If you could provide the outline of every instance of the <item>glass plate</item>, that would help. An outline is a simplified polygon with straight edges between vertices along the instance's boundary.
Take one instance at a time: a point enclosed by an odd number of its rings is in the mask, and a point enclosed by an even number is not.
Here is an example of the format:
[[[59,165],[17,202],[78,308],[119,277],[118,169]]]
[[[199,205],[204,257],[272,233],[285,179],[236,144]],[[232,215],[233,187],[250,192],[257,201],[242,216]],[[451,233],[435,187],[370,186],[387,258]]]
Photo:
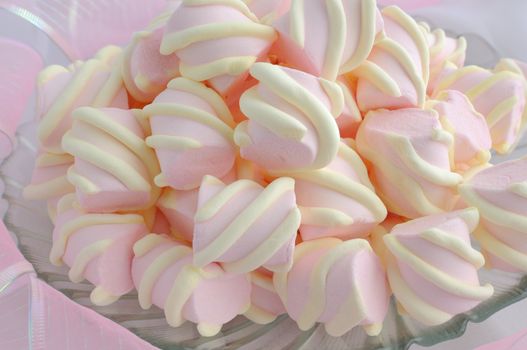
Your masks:
[[[458,315],[445,324],[433,327],[427,327],[397,313],[393,299],[381,335],[368,338],[361,328],[356,328],[342,337],[337,338],[328,336],[323,327],[317,326],[306,332],[299,331],[294,322],[284,315],[271,324],[263,326],[255,324],[240,316],[226,325],[216,337],[200,338],[193,324],[187,323],[178,328],[172,328],[167,325],[162,311],[156,308],[146,311],[140,308],[135,293],[129,293],[111,306],[97,307],[90,303],[89,296],[92,286],[87,282],[75,284],[69,281],[66,269],[51,265],[48,259],[51,243],[52,228],[44,203],[24,200],[21,195],[23,187],[29,182],[36,154],[36,124],[30,121],[19,129],[15,151],[0,167],[0,177],[5,183],[5,198],[9,204],[5,222],[9,230],[15,234],[20,250],[34,266],[41,278],[73,300],[94,310],[117,322],[151,343],[163,349],[326,349],[368,350],[373,349],[408,349],[413,343],[428,346],[461,336],[469,322],[480,322],[505,307],[527,297],[527,276],[493,270],[480,270],[481,283],[489,282],[495,286],[495,293],[493,297],[469,312]],[[47,63],[57,62],[64,63],[65,57],[59,43],[53,41],[50,33],[45,34],[34,28],[34,34],[30,31],[23,40],[31,42],[33,35],[37,43],[36,47],[41,53]],[[492,64],[501,55],[484,36],[468,33],[469,44],[480,51],[469,51],[469,62]],[[526,139],[509,158],[527,154]],[[34,106],[29,104],[26,120],[34,120]],[[19,26],[27,32],[27,21],[21,20]],[[495,157],[492,162],[502,161],[508,157]],[[18,25],[12,17],[9,22]],[[481,56],[482,50],[490,54]],[[428,15],[420,13],[421,18]]]

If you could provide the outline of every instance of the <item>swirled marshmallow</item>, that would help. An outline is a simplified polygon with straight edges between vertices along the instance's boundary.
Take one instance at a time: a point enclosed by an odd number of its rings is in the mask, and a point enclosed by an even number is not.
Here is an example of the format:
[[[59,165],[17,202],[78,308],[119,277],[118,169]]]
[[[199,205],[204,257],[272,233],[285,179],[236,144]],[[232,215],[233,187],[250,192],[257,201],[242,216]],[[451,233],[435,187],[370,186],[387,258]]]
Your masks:
[[[400,305],[410,316],[427,325],[435,325],[443,323],[460,313],[468,311],[493,295],[493,288],[490,284],[480,285],[477,270],[485,264],[484,256],[472,247],[470,241],[470,233],[478,226],[479,215],[475,207],[463,210],[423,217],[395,226],[390,233],[384,236],[384,241],[389,251],[387,269],[390,285]]]
[[[362,326],[369,335],[376,335],[380,333],[383,321],[388,309],[389,299],[389,293],[385,273],[379,259],[374,253],[366,240],[358,239],[343,241],[336,238],[325,238],[301,243],[296,247],[293,268],[288,272],[278,272],[274,274],[273,280],[275,287],[283,302],[290,317],[297,322],[300,329],[305,331],[314,326],[316,322],[323,323],[326,330],[331,336],[341,336],[356,326]]]
[[[181,244],[163,235],[150,234],[136,243],[133,248],[135,255],[132,264],[132,274],[134,283],[138,292],[139,303],[142,308],[147,309],[153,304],[163,309],[169,326],[177,327],[187,320],[196,324],[199,332],[202,336],[213,336],[221,330],[222,325],[230,321],[236,316],[245,312],[250,304],[250,297],[251,285],[248,278],[245,274],[232,275],[227,273],[217,264],[208,264],[202,268],[198,268],[192,265],[192,248]]]
[[[70,194],[63,197],[59,202],[56,223],[53,233],[53,243],[50,255],[51,262],[56,265],[65,264],[70,267],[68,275],[72,282],[79,283],[85,279],[94,284],[95,288],[90,295],[91,302],[97,305],[108,305],[133,289],[130,267],[133,255],[132,248],[136,241],[145,235],[148,231],[142,216],[135,214],[90,214],[74,208],[75,194]]]
[[[159,167],[153,150],[148,147],[144,141],[145,133],[139,121],[138,110],[124,110],[113,108],[102,108],[80,107],[73,114],[74,122],[71,130],[64,136],[62,144],[63,149],[75,157],[74,165],[68,170],[68,181],[75,186],[78,200],[83,209],[92,212],[107,212],[137,210],[149,208],[155,203],[160,191],[153,183],[153,176],[159,172]]]
[[[382,110],[369,112],[361,125],[357,134],[357,149],[360,155],[371,164],[370,175],[378,194],[390,212],[409,218],[415,218],[452,209],[457,199],[457,186],[462,180],[462,176],[451,171],[449,156],[449,150],[453,142],[452,135],[443,129],[436,112],[418,109],[402,109],[394,111]]]
[[[523,158],[509,161],[485,168],[474,175],[460,186],[460,192],[463,199],[469,205],[477,207],[481,216],[481,223],[474,235],[480,244],[483,252],[487,259],[487,266],[507,271],[520,272],[527,272],[527,158]]]
[[[240,98],[241,111],[250,119],[239,124],[235,130],[234,138],[243,158],[250,160],[262,167],[270,170],[307,169],[322,168],[331,162],[337,153],[339,141],[339,131],[335,118],[341,114],[344,106],[343,90],[336,83],[295,70],[266,63],[256,63],[251,68],[251,75],[259,81],[258,85],[247,90]]]
[[[227,0],[223,1],[207,0],[184,0],[171,17],[166,26],[160,50],[161,54],[166,55],[174,53],[180,58],[180,72],[182,76],[197,81],[206,81],[223,96],[227,94],[246,78],[248,70],[254,62],[263,59],[276,37],[275,30],[270,26],[260,23],[257,18],[241,0]]]
[[[83,106],[128,108],[127,95],[123,85],[120,69],[120,61],[121,49],[116,47],[106,47],[100,51],[96,57],[85,62],[77,62],[66,68],[58,65],[49,66],[41,72],[38,78],[37,88],[38,100],[37,112],[40,117],[40,121],[38,129],[38,139],[44,150],[54,153],[64,153],[61,144],[62,136],[71,128],[72,122],[71,114],[78,107]]]
[[[366,167],[356,152],[342,141],[337,156],[327,167],[320,169],[300,172],[282,173],[270,173],[279,176],[289,176],[295,179],[295,192],[302,219],[299,231],[304,241],[325,237],[354,238],[365,237],[370,234],[371,229],[386,218],[387,211],[383,203],[377,196],[368,176]]]
[[[238,273],[251,271],[262,266],[272,271],[284,271],[290,268],[298,228],[300,224],[300,213],[295,201],[294,180],[290,178],[280,178],[275,180],[265,188],[252,180],[239,180],[227,185],[218,179],[207,175],[203,180],[199,192],[198,207],[194,220],[194,233],[193,240],[194,260],[195,266],[202,267],[212,262],[221,262],[226,270]]]

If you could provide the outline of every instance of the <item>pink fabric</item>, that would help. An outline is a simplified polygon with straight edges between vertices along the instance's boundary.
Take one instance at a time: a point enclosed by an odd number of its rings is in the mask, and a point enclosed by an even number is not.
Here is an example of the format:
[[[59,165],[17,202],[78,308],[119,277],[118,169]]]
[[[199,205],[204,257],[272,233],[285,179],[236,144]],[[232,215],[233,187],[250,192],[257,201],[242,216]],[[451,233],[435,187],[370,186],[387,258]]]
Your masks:
[[[0,147],[0,160],[11,152],[15,136],[15,132],[24,111],[29,98],[32,94],[38,72],[42,69],[43,65],[41,57],[31,48],[21,43],[0,37]]]
[[[431,6],[439,4],[442,0],[377,0],[378,4],[382,6],[396,5],[402,8],[403,10],[408,11],[414,10],[419,8]]]
[[[527,328],[511,336],[489,344],[484,345],[473,350],[522,350],[527,349]]]
[[[5,8],[9,11],[24,18],[43,31],[51,37],[71,59],[83,59],[93,56],[98,49],[109,44],[121,45],[129,41],[132,33],[143,28],[158,14],[163,10],[166,4],[166,0],[151,0],[147,1],[135,0],[47,0],[43,1],[27,0],[17,0],[15,1],[1,1],[0,6]]]
[[[37,278],[30,263],[25,260],[13,242],[3,223],[0,224],[0,349],[67,350],[87,349],[110,350],[152,350],[156,348],[136,336],[121,326],[91,310],[77,304],[64,295]]]

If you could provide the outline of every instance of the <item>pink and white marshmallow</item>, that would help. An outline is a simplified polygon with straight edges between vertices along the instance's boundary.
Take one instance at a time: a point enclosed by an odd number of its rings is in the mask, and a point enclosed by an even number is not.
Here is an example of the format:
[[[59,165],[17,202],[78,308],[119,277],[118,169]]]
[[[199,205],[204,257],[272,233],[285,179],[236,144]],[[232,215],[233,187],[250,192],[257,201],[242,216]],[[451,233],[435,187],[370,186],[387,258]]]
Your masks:
[[[493,295],[494,290],[490,284],[480,285],[477,270],[485,264],[484,256],[472,247],[470,241],[470,233],[477,227],[479,219],[478,210],[473,208],[423,217],[395,226],[390,233],[384,236],[384,242],[389,250],[387,269],[390,285],[402,311],[406,311],[410,316],[427,325],[437,325],[447,321],[457,314],[468,311]]]
[[[170,326],[177,327],[186,321],[195,323],[199,332],[202,336],[212,336],[217,334],[223,325],[248,309],[250,302],[251,285],[247,275],[243,274],[228,274],[217,264],[208,264],[202,268],[195,267],[192,263],[192,248],[177,242],[164,235],[150,234],[136,243],[133,249],[135,254],[132,265],[131,271],[141,307],[147,310],[153,304],[164,310],[167,321]]]
[[[367,60],[350,74],[357,77],[357,99],[359,107],[362,112],[384,108],[389,109],[394,109],[416,107],[422,107],[425,101],[427,84],[429,77],[429,49],[422,31],[418,24],[411,17],[396,6],[384,7],[382,13],[384,24],[384,37],[376,42]]]
[[[121,48],[110,46],[101,50],[96,57],[85,62],[77,62],[66,68],[58,65],[49,66],[40,73],[37,84],[38,100],[37,112],[40,117],[40,121],[38,129],[38,139],[43,149],[52,153],[64,153],[61,144],[62,137],[72,126],[72,112],[78,107],[84,106],[128,108],[128,98],[124,88],[120,71],[120,64]]]
[[[177,78],[168,83],[168,88],[155,98],[154,102],[144,108],[144,112],[148,119],[151,127],[152,135],[146,139],[147,144],[155,150],[162,171],[155,179],[156,185],[160,187],[169,186],[177,190],[189,190],[199,187],[203,176],[208,175],[219,177],[223,177],[233,168],[236,155],[235,145],[233,141],[233,129],[234,123],[231,115],[226,105],[220,96],[213,90],[200,83],[184,78]]]
[[[194,233],[193,240],[194,264],[200,268],[212,262],[221,262],[225,270],[239,273],[248,272],[263,266],[272,271],[284,271],[291,267],[293,252],[298,228],[300,224],[300,212],[296,204],[293,178],[278,178],[265,187],[251,180],[239,180],[227,185],[220,180],[211,176],[205,176],[199,190],[198,207],[194,220]]]
[[[108,305],[133,289],[132,279],[130,270],[133,254],[132,248],[136,241],[147,234],[148,230],[141,215],[133,214],[90,214],[76,208],[74,193],[63,197],[59,202],[56,222],[53,234],[53,244],[50,254],[50,259],[53,264],[58,265],[65,264],[70,267],[69,276],[72,282],[79,283],[85,279],[94,284],[96,288],[91,292],[90,299],[96,305]]]
[[[301,214],[301,225],[299,231],[304,241],[325,237],[352,238],[359,238],[368,236],[372,228],[386,219],[387,211],[384,205],[377,195],[368,177],[367,169],[357,153],[350,147],[343,142],[341,142],[337,156],[327,167],[320,169],[300,172],[282,173],[271,173],[272,175],[289,176],[295,180],[295,192],[297,201]]]
[[[260,23],[257,17],[252,13],[244,2],[240,0],[217,1],[213,0],[185,0],[175,11],[167,23],[160,50],[161,54],[166,55],[176,53],[180,60],[180,72],[182,76],[197,81],[205,81],[222,95],[226,95],[247,77],[248,70],[254,62],[264,59],[276,36],[275,30],[270,26]]]
[[[476,110],[485,117],[489,128],[493,144],[493,149],[500,153],[509,153],[517,143],[521,135],[522,124],[526,101],[526,85],[522,76],[508,71],[501,71],[494,73],[486,69],[476,66],[467,66],[460,69],[450,68],[444,73],[434,92],[435,97],[443,90],[457,90],[462,92],[469,98]]]
[[[241,156],[268,170],[293,170],[322,168],[330,163],[336,155],[340,141],[338,127],[335,119],[342,113],[344,106],[343,92],[338,84],[300,71],[265,63],[256,63],[251,68],[251,75],[259,81],[258,85],[247,90],[240,98],[240,109],[249,119],[238,124],[234,136],[236,144],[240,147]]]
[[[244,314],[248,319],[258,324],[268,324],[272,322],[280,315],[286,313],[285,308],[273,284],[273,273],[264,269],[259,269],[249,273],[252,285],[251,292],[251,306]]]
[[[283,302],[290,317],[297,322],[300,329],[305,331],[311,328],[318,322],[322,323],[330,336],[342,336],[356,326],[362,326],[370,336],[378,335],[381,331],[383,322],[388,310],[389,300],[390,295],[384,270],[379,259],[375,254],[367,241],[362,239],[343,241],[336,238],[326,238],[301,243],[296,247],[293,268],[288,272],[275,273],[273,279],[275,287]]]
[[[443,129],[435,111],[416,109],[400,109],[395,111],[381,110],[369,112],[361,125],[357,134],[357,149],[359,154],[371,164],[370,175],[378,194],[390,212],[409,218],[413,218],[447,211],[453,208],[458,198],[457,193],[457,186],[462,180],[461,175],[453,172],[450,165],[449,150],[453,142],[453,136]]]
[[[71,130],[63,137],[62,148],[74,157],[74,164],[68,171],[68,181],[75,186],[78,200],[82,208],[91,212],[109,212],[139,210],[151,207],[156,201],[160,191],[153,183],[153,176],[159,172],[159,167],[153,150],[148,147],[145,141],[146,134],[140,122],[140,110],[125,110],[113,108],[102,108],[80,107],[73,114],[74,123]]]
[[[381,31],[383,26],[376,4],[376,0],[340,0],[334,1],[312,0],[292,0],[288,11],[272,24],[279,33],[278,39],[271,51],[271,55],[276,57],[280,63],[332,81],[336,80],[337,76],[349,72],[361,64],[370,54],[377,33]]]
[[[444,90],[436,96],[434,100],[427,101],[426,107],[435,110],[438,114],[440,123],[445,130],[451,134],[454,140],[451,150],[451,166],[457,171],[465,171],[475,166],[487,163],[491,157],[490,151],[492,144],[491,136],[484,117],[474,109],[473,105],[463,93],[455,90]]]
[[[474,235],[480,244],[483,252],[486,257],[488,267],[515,272],[527,272],[527,157],[505,162],[484,169],[478,172],[460,186],[460,192],[463,199],[469,205],[477,207],[481,216],[481,222]]]

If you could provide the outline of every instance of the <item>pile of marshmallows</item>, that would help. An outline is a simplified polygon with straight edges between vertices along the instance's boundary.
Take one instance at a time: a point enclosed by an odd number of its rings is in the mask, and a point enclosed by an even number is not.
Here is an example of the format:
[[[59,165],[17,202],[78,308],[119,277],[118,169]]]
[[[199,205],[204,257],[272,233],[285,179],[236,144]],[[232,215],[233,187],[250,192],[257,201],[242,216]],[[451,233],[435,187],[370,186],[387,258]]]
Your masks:
[[[74,283],[86,279],[96,286],[91,295],[92,303],[106,306],[135,287],[142,308],[162,307],[169,325],[176,327],[187,321],[195,322],[201,336],[215,336],[226,322],[241,314],[262,325],[287,312],[303,331],[321,322],[330,335],[340,336],[359,324],[372,336],[380,333],[392,291],[401,312],[429,325],[441,324],[455,315],[469,310],[493,294],[493,286],[479,283],[477,270],[484,266],[527,273],[527,158],[492,166],[490,149],[502,154],[513,150],[526,126],[526,64],[504,59],[492,70],[464,65],[466,42],[417,22],[397,7],[378,9],[374,0],[176,0],[125,48],[105,47],[91,60],[46,68],[39,77],[39,138],[41,147],[31,184],[24,191],[28,198],[46,200],[54,226],[51,262],[70,266],[69,276]],[[481,245],[483,254],[471,247],[471,232]]]

